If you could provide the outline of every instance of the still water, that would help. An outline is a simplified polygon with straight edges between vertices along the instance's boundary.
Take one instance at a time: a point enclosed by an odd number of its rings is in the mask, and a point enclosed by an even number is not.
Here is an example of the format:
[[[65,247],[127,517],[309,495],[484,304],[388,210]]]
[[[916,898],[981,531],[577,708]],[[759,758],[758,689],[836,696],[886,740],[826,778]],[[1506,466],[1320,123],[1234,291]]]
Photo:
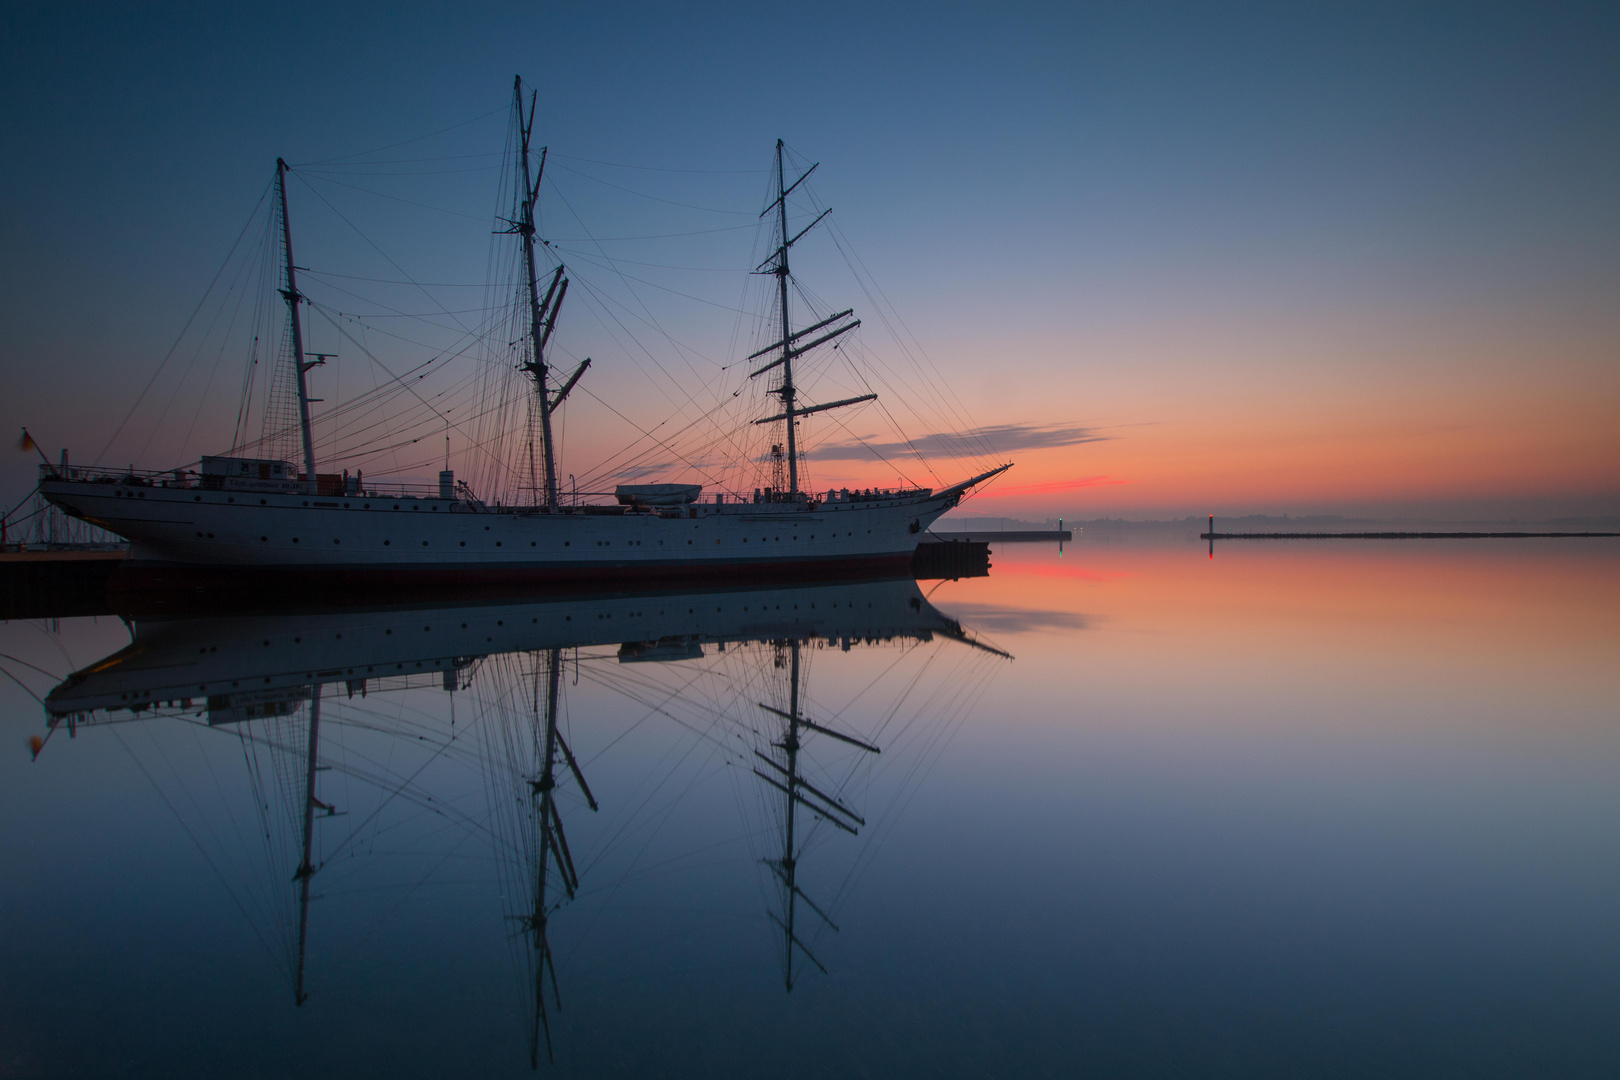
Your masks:
[[[988,578],[227,616],[108,617],[0,624],[8,680],[0,690],[0,1077],[43,1076],[766,1076],[1615,1076],[1620,1068],[1620,547],[1612,541],[1309,542],[1204,548],[1182,538],[997,549]]]

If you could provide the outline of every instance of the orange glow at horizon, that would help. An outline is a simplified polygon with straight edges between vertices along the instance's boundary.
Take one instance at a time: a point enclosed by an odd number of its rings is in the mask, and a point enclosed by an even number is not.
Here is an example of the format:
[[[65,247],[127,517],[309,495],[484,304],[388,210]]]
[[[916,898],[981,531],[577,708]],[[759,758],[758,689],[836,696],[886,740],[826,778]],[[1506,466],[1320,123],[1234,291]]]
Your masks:
[[[1620,626],[1620,540],[1374,542],[1312,541],[1224,545],[1212,564],[1200,544],[1087,544],[1082,540],[1059,557],[1051,545],[993,545],[991,577],[944,582],[929,601],[990,643],[1040,667],[1059,662],[1073,675],[1049,691],[1071,707],[1077,694],[1088,703],[1088,722],[1151,723],[1179,730],[1215,723],[1240,728],[1275,710],[1249,710],[1241,694],[1179,716],[1141,716],[1132,710],[1142,685],[1172,686],[1192,701],[1209,685],[1243,686],[1256,698],[1298,698],[1297,724],[1362,732],[1420,717],[1428,725],[1542,721],[1549,699],[1584,703],[1570,727],[1607,722],[1618,683],[1610,659]],[[1369,671],[1376,671],[1400,706],[1368,715],[1362,694]],[[1073,628],[1058,633],[1043,615],[1065,615]],[[1416,694],[1448,695],[1411,708]],[[1019,614],[1029,615],[1030,633],[1018,630]]]

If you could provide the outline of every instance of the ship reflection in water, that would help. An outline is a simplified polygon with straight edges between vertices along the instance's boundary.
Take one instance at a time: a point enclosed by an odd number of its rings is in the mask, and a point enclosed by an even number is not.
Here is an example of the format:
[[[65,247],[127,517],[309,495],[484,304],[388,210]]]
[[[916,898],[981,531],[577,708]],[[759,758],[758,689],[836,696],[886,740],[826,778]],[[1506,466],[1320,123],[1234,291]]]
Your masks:
[[[378,918],[454,864],[491,865],[524,1002],[528,1064],[555,1060],[553,1025],[572,972],[592,966],[591,928],[633,875],[689,857],[659,836],[680,800],[670,792],[727,773],[737,806],[681,838],[700,853],[739,833],[750,855],[720,907],[736,913],[757,877],[769,902],[762,918],[738,920],[739,932],[769,934],[787,992],[810,970],[825,973],[838,952],[821,944],[839,931],[838,910],[875,834],[892,824],[952,730],[1009,657],[930,604],[914,579],[834,582],[764,589],[570,596],[457,605],[317,607],[228,616],[167,613],[135,618],[130,645],[70,675],[44,699],[51,738],[103,727],[132,748],[131,724],[147,730],[136,759],[260,942],[283,968],[292,1002],[318,1009],[322,962],[355,950],[322,934],[321,898],[371,893]],[[205,776],[175,766],[176,745],[204,737],[236,745],[234,772],[210,765]],[[648,735],[661,746],[640,776],[614,765]],[[566,962],[552,940],[559,921],[576,921]],[[813,668],[836,667],[837,693],[818,694]],[[615,715],[599,725],[591,704],[614,699]]]

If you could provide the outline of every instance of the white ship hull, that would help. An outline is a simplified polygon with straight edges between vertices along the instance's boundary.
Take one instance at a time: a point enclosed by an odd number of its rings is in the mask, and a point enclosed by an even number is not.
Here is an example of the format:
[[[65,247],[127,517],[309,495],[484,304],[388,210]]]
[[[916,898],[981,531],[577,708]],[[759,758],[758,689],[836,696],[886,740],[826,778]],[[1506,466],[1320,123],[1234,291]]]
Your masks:
[[[961,499],[960,489],[813,503],[702,503],[661,511],[622,512],[618,507],[580,508],[554,513],[492,508],[457,500],[359,495],[338,497],[53,478],[41,480],[42,494],[67,512],[125,537],[133,543],[130,568],[157,571],[180,568],[338,574],[346,581],[491,583],[537,581],[653,580],[678,577],[739,581],[784,572],[863,572],[904,566],[932,522]]]

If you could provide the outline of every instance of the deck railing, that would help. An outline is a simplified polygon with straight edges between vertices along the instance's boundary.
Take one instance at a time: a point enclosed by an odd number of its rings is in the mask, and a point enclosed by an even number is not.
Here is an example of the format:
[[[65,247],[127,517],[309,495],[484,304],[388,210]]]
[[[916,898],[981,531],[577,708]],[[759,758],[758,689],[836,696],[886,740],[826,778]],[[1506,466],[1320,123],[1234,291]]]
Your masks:
[[[39,480],[61,480],[143,487],[193,489],[215,487],[215,477],[205,477],[195,469],[155,470],[46,464],[39,464]],[[319,498],[434,499],[440,498],[437,483],[417,481],[380,481],[329,474],[318,474]],[[801,492],[796,501],[840,505],[927,496],[931,488],[837,488],[824,492]],[[795,502],[787,493],[757,488],[752,496],[739,492],[714,492],[705,495],[700,502],[726,504]],[[457,483],[456,501],[469,503],[486,510],[531,511],[535,508],[527,503],[508,506],[478,500],[462,481]],[[600,502],[612,504],[614,492],[567,492],[562,504],[570,509]],[[304,481],[288,481],[291,492],[298,492]],[[238,490],[221,484],[220,490]]]

